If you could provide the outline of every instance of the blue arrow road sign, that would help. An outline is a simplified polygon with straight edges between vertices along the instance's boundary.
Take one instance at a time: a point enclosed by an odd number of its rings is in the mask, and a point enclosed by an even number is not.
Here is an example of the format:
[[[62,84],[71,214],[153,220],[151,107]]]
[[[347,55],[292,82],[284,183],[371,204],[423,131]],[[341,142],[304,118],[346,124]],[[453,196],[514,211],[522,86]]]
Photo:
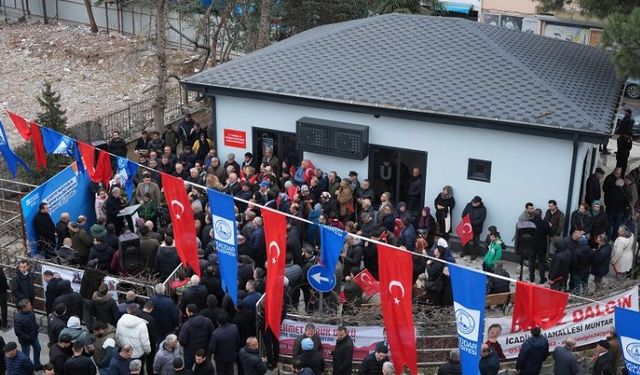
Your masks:
[[[319,264],[311,267],[308,271],[307,278],[311,287],[312,287],[320,292],[328,292],[334,289],[336,282],[335,276],[334,272],[330,272],[321,265]]]

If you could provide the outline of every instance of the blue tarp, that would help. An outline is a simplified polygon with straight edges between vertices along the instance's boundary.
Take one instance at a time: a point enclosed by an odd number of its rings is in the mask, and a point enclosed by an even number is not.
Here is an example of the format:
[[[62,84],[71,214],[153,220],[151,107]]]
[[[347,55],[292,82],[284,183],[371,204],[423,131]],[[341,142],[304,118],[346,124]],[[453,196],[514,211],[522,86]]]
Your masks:
[[[472,5],[470,4],[455,2],[442,2],[442,4],[447,11],[450,12],[458,13],[469,14],[472,8]]]

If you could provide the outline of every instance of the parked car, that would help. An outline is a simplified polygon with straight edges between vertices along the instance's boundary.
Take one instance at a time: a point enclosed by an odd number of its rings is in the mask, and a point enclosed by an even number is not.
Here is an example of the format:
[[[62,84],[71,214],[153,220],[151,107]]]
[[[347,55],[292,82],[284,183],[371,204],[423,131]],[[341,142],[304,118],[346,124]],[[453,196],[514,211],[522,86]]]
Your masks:
[[[640,99],[640,78],[631,78],[626,81],[626,86],[624,92],[626,96],[632,99]]]

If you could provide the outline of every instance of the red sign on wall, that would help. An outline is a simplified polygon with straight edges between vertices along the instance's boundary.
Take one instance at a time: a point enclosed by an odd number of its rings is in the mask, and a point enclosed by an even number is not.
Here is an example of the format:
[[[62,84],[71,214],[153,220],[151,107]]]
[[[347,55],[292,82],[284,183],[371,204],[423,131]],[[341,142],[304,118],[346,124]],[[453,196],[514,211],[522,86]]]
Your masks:
[[[240,148],[245,149],[246,147],[246,132],[238,130],[230,129],[224,129],[224,145],[230,147]]]

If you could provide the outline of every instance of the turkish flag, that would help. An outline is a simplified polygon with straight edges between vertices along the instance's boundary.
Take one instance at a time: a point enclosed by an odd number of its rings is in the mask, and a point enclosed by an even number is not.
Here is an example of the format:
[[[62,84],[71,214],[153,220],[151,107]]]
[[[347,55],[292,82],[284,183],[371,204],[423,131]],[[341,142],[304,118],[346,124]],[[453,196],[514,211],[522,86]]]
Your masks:
[[[397,373],[402,373],[406,364],[412,374],[417,375],[417,365],[416,342],[412,310],[412,272],[406,272],[414,267],[411,253],[398,251],[387,245],[378,244],[378,250],[381,304],[384,322],[390,348],[393,353],[392,360]],[[394,260],[390,261],[392,255]]]
[[[103,187],[108,188],[110,179],[112,178],[113,172],[112,172],[110,156],[106,151],[100,150],[98,158],[93,175],[91,178],[92,182],[98,183],[102,182]]]
[[[31,140],[31,126],[33,122],[27,120],[23,117],[7,110],[7,113],[11,119],[15,126],[18,131],[25,141]]]
[[[183,180],[161,172],[162,184],[173,226],[173,235],[177,251],[183,265],[188,265],[197,275],[201,274],[198,257],[194,216],[190,201],[189,202]]]
[[[46,153],[41,131],[39,126],[35,123],[31,122],[30,125],[30,129],[29,133],[31,138],[35,157],[36,165],[36,169],[42,169],[47,167],[47,162]]]
[[[546,329],[553,327],[561,321],[564,316],[566,307],[568,300],[568,294],[533,284],[520,281],[516,282],[515,301],[512,319],[512,325],[511,332],[525,331],[537,326]]]
[[[461,222],[457,225],[456,232],[462,245],[464,246],[473,239],[473,231],[469,214],[468,214],[463,217]]]
[[[270,328],[275,338],[279,340],[281,324],[281,318],[283,302],[286,250],[286,217],[280,213],[265,209],[263,209],[262,214],[264,225],[265,240],[267,252],[267,271],[265,291],[265,314],[266,328]]]
[[[83,160],[83,163],[90,179],[92,180],[95,173],[95,148],[91,145],[77,140],[78,147],[80,151],[81,156]]]
[[[366,294],[370,296],[380,292],[380,284],[366,268],[359,273],[355,276],[353,280],[362,290]]]

